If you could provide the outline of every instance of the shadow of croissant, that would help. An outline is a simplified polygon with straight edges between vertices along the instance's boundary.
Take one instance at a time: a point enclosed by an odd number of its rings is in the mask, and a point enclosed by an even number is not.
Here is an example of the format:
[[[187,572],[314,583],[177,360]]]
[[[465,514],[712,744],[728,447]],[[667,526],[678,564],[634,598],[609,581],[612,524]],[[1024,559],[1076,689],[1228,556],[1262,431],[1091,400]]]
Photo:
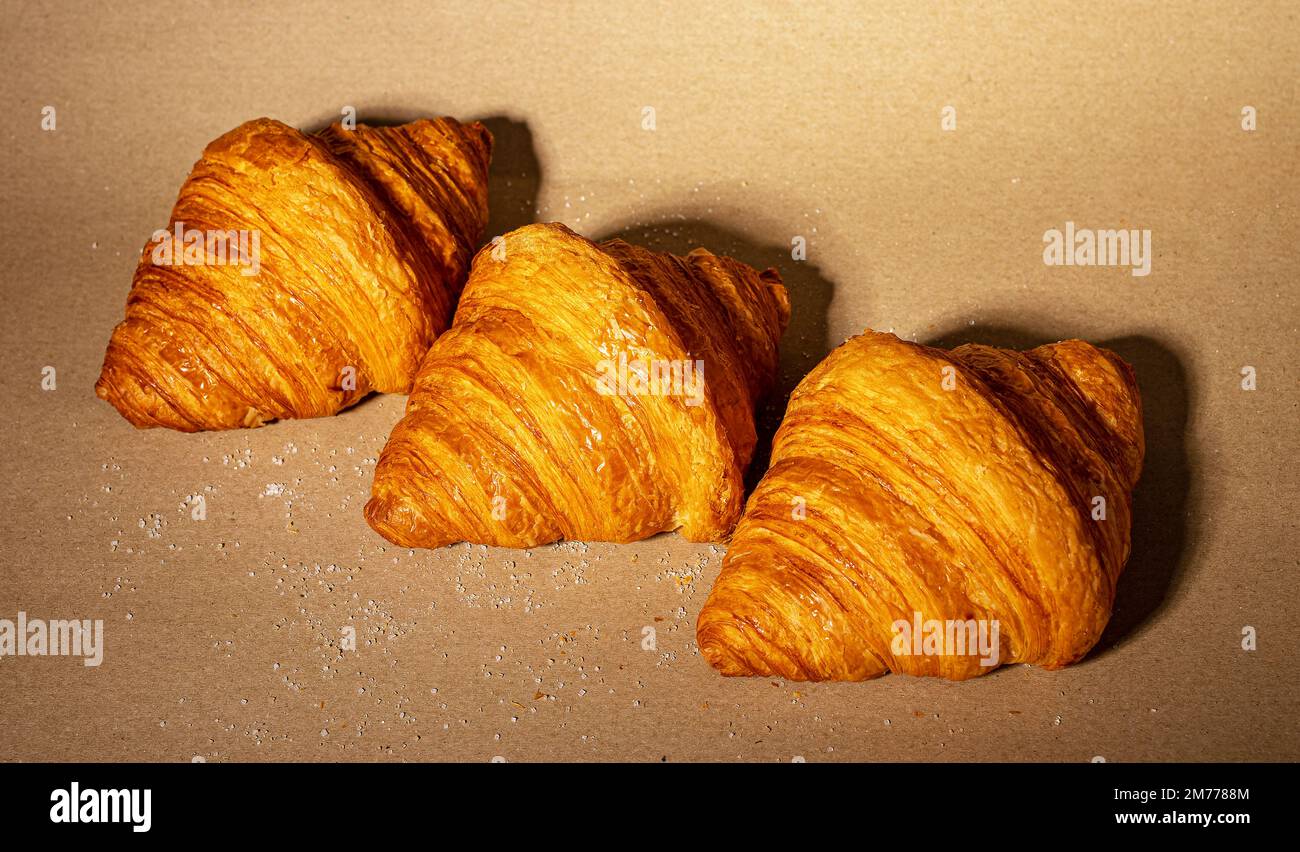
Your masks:
[[[1189,408],[1189,387],[1186,372],[1179,357],[1163,343],[1146,336],[1135,335],[1091,342],[1115,352],[1135,369],[1142,402],[1145,443],[1144,467],[1134,491],[1131,554],[1118,584],[1114,609],[1105,632],[1087,659],[1099,658],[1123,641],[1140,635],[1174,596],[1183,578],[1188,521],[1193,512],[1194,492],[1184,438]],[[929,341],[928,345],[952,348],[969,342],[1022,350],[1064,339],[1059,333],[1050,336],[1010,327],[961,328]]]
[[[537,207],[542,178],[542,169],[537,155],[532,133],[527,124],[507,117],[497,116],[479,119],[493,136],[493,153],[489,173],[489,217],[483,240],[488,243],[493,238],[537,221]]]
[[[650,249],[683,255],[698,247],[739,260],[761,271],[770,267],[777,270],[787,290],[791,307],[790,323],[779,345],[779,370],[775,388],[759,405],[756,415],[758,442],[746,476],[746,492],[751,492],[767,469],[772,439],[782,419],[789,396],[795,387],[832,349],[828,328],[828,310],[833,297],[834,285],[810,262],[793,260],[789,242],[761,242],[721,225],[697,219],[680,219],[622,228],[599,236],[598,241],[618,238]]]

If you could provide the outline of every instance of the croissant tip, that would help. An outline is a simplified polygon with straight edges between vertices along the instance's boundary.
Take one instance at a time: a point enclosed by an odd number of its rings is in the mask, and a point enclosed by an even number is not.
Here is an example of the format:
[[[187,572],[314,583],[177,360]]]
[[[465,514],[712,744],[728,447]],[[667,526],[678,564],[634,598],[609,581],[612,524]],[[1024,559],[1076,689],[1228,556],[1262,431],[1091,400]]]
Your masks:
[[[717,635],[715,630],[708,627],[699,628],[697,643],[701,654],[711,667],[724,676],[733,677],[744,677],[759,674],[731,652],[727,640]]]
[[[455,542],[451,539],[437,539],[430,525],[419,519],[417,503],[399,494],[373,494],[364,507],[364,515],[368,525],[377,533],[390,542],[401,547],[435,549]]]
[[[391,540],[389,519],[390,513],[390,502],[377,496],[372,496],[365,504],[363,512],[368,525],[385,538]]]
[[[96,396],[110,405],[122,416],[138,428],[145,425],[138,416],[133,415],[132,411],[125,404],[123,394],[113,381],[106,365],[94,384],[94,392]]]
[[[489,128],[482,121],[474,121],[464,126],[466,130],[471,132],[477,137],[476,141],[483,147],[486,154],[491,155],[495,145],[495,139]]]
[[[761,272],[759,277],[775,300],[780,329],[783,333],[788,326],[792,313],[792,309],[789,298],[789,293],[783,281],[779,272],[776,268],[770,267]]]
[[[714,588],[696,620],[696,640],[700,653],[710,665],[722,675],[730,677],[768,676],[773,674],[770,658],[758,650],[765,645],[761,636],[755,634],[747,624],[746,610],[756,602],[747,595],[717,597],[718,584]]]

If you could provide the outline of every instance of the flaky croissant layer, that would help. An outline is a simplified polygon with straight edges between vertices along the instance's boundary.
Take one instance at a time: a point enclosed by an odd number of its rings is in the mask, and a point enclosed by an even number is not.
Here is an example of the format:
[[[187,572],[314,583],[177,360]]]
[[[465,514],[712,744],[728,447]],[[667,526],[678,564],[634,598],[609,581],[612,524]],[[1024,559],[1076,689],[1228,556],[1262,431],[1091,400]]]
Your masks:
[[[127,303],[126,316],[113,332],[95,391],[138,427],[163,426],[186,431],[256,426],[273,419],[332,415],[373,391],[407,392],[428,345],[447,327],[472,254],[487,218],[487,171],[492,139],[484,127],[443,118],[392,127],[334,126],[312,136],[267,118],[247,122],[209,144],[180,191],[167,229],[156,233],[141,255]]]
[[[1022,352],[970,345],[947,351],[905,342],[892,335],[868,332],[838,347],[796,388],[774,442],[771,466],[751,497],[696,627],[703,656],[724,674],[777,676],[798,680],[863,680],[889,671],[964,679],[1019,661],[1055,669],[1080,659],[1094,646],[1110,616],[1116,584],[1129,552],[1131,494],[1140,472],[1144,446],[1139,396],[1132,369],[1110,352],[1075,339]]]
[[[741,511],[743,476],[755,448],[754,404],[775,382],[778,341],[790,316],[786,293],[774,269],[759,273],[740,262],[699,249],[682,258],[612,240],[598,245],[556,224],[527,226],[484,248],[476,257],[451,329],[434,344],[421,368],[405,412],[380,456],[365,517],[380,534],[403,546],[435,547],[460,541],[524,548],[561,539],[628,541],[679,528],[691,540],[719,540],[730,531]]]

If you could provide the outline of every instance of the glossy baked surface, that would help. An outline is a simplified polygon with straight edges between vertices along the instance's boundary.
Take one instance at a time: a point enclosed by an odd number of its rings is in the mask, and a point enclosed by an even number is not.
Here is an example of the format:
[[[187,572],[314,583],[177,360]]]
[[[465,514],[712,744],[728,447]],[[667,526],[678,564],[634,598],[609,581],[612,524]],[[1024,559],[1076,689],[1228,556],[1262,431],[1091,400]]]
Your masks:
[[[167,228],[169,234],[199,233],[203,249],[183,263],[182,242],[172,238],[174,257],[159,253],[160,238],[146,245],[134,277],[124,319],[113,332],[95,391],[138,427],[163,426],[186,431],[256,426],[273,419],[332,415],[373,391],[407,392],[428,345],[446,328],[487,216],[487,171],[492,139],[484,127],[443,118],[390,127],[332,127],[312,136],[268,118],[247,122],[209,144],[180,191]],[[207,245],[208,234],[245,234],[245,263],[234,263]]]
[[[1000,631],[999,663],[1024,662],[1055,669],[1080,659],[1095,645],[1110,615],[1117,581],[1129,552],[1131,493],[1141,468],[1143,441],[1139,396],[1131,368],[1112,353],[1073,339],[1022,353],[969,344],[947,352],[869,331],[838,347],[796,388],[774,442],[771,466],[751,497],[696,628],[701,653],[723,674],[776,676],[798,680],[862,680],[892,671],[964,679],[992,670],[973,654],[898,652],[895,622],[997,620]],[[1094,520],[1097,496],[1105,499],[1105,520]]]
[[[632,541],[677,528],[690,540],[716,541],[731,531],[743,506],[743,474],[755,447],[754,406],[775,380],[778,341],[789,317],[788,298],[774,270],[758,272],[734,260],[699,249],[682,258],[614,240],[598,245],[559,225],[529,225],[484,248],[475,259],[452,328],[434,344],[418,375],[404,418],[396,426],[378,462],[366,518],[384,537],[406,546],[434,547],[462,541],[523,548],[561,539]],[[700,392],[653,393],[627,383],[599,384],[610,365],[703,364]]]

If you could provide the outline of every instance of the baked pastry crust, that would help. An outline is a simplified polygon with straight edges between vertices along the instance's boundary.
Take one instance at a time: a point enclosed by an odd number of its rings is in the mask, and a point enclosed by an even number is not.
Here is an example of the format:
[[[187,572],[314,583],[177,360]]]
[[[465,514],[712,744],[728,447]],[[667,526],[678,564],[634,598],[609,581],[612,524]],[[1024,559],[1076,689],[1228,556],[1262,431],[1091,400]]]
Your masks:
[[[178,253],[170,262],[159,264],[160,233],[146,245],[135,273],[124,320],[114,330],[95,391],[138,427],[162,426],[185,431],[256,426],[274,419],[331,415],[375,391],[406,393],[429,345],[447,327],[471,257],[487,219],[487,177],[492,137],[484,127],[443,118],[390,127],[334,126],[312,136],[265,117],[247,122],[210,143],[180,190],[166,234],[243,234],[257,248],[255,264],[224,262],[210,250],[194,263],[179,263],[181,245],[162,246]]]
[[[719,541],[730,532],[741,512],[744,472],[755,447],[754,407],[776,380],[778,341],[790,316],[786,293],[774,269],[760,273],[739,262],[698,249],[681,258],[613,240],[598,245],[555,223],[521,227],[476,255],[452,328],[435,343],[420,370],[405,413],[380,456],[365,517],[380,534],[403,546],[436,547],[459,541],[523,548],[563,539],[632,541],[677,528],[691,541]],[[610,365],[626,360],[632,370],[655,363],[704,364],[700,394],[658,393],[600,385]]]
[[[774,442],[771,466],[751,497],[696,627],[703,656],[723,674],[777,676],[794,680],[861,680],[892,672],[966,679],[992,670],[974,654],[920,654],[895,644],[896,622],[996,620],[1000,625],[999,663],[1025,662],[1054,669],[1079,660],[1096,644],[1110,616],[1117,581],[1130,550],[1131,493],[1140,473],[1144,448],[1140,400],[1133,372],[1117,355],[1074,339],[1022,352],[969,344],[947,351],[906,342],[890,334],[867,332],[838,347],[796,388]],[[1105,499],[1105,519],[1094,520],[1097,496]]]

